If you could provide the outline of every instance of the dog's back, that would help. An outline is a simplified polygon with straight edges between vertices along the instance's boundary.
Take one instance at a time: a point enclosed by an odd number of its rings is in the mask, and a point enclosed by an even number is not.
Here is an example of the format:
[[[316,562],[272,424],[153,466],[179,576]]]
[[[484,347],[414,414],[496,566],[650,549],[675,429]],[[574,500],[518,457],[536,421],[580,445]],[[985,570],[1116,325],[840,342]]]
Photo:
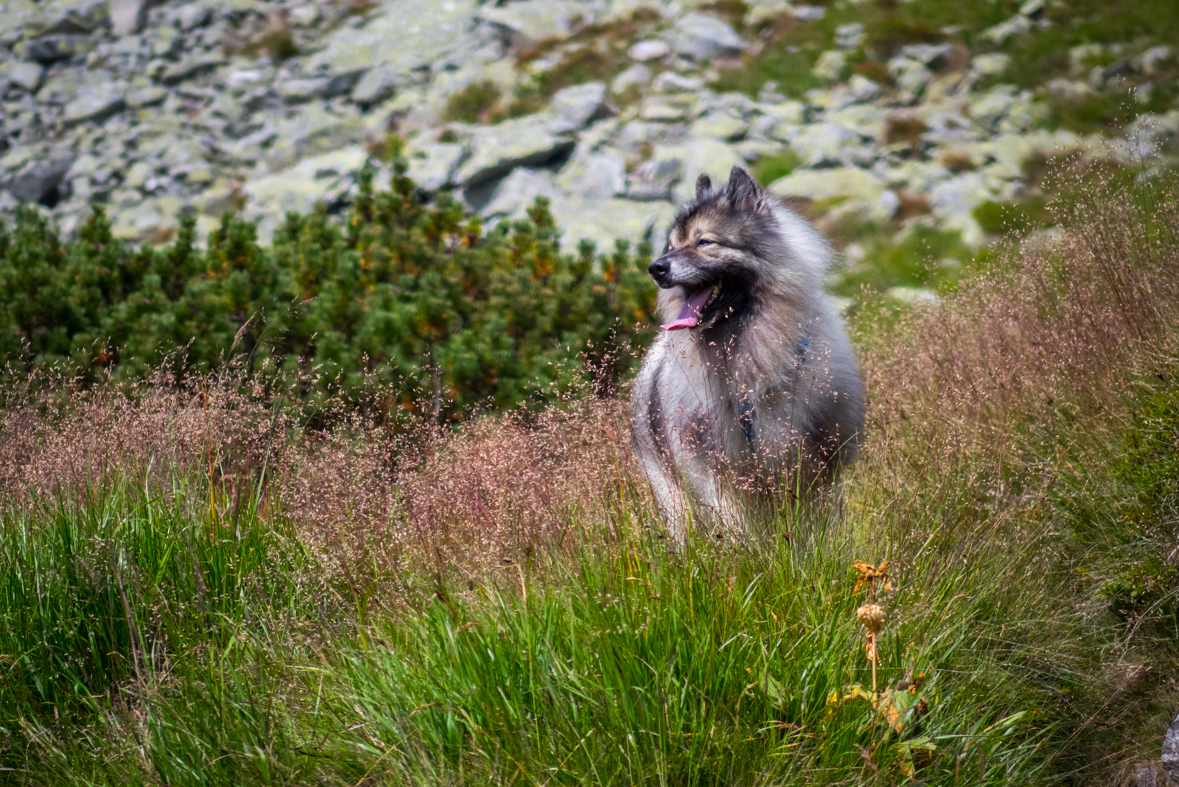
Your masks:
[[[650,266],[660,288],[659,305],[668,321],[644,362],[633,393],[635,447],[673,534],[683,537],[689,509],[732,526],[743,526],[753,508],[779,503],[784,493],[813,493],[830,487],[838,468],[852,462],[863,423],[863,392],[850,343],[830,298],[822,292],[822,277],[831,256],[828,245],[810,225],[765,194],[742,168],[734,168],[728,186],[714,191],[705,176],[698,184],[697,199],[676,218],[663,256]]]

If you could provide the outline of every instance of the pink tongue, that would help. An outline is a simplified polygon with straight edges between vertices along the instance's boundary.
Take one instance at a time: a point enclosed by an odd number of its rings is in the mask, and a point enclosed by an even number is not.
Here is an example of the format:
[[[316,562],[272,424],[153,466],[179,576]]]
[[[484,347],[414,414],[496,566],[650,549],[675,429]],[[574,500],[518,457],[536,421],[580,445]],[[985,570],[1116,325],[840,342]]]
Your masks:
[[[698,316],[713,292],[713,287],[707,287],[694,294],[687,299],[685,305],[676,320],[670,323],[661,325],[664,330],[675,330],[694,327],[698,325]]]

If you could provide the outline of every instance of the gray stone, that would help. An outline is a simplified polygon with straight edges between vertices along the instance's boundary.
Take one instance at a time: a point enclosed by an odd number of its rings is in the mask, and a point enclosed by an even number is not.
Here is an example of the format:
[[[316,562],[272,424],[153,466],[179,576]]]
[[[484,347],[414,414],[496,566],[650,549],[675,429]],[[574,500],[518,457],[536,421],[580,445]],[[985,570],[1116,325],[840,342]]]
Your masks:
[[[537,166],[545,163],[556,155],[573,147],[574,143],[570,138],[552,133],[549,120],[541,114],[507,121],[498,125],[475,129],[471,137],[471,155],[456,173],[456,181],[469,187],[499,178],[517,167]]]
[[[651,82],[653,75],[649,68],[641,64],[636,63],[618,74],[611,82],[611,91],[615,94],[621,94],[633,86],[642,86]]]
[[[215,70],[227,62],[226,57],[217,51],[190,56],[178,64],[170,65],[164,72],[161,79],[164,85],[175,85],[201,75]]]
[[[713,112],[694,122],[690,128],[691,135],[695,137],[705,137],[728,141],[735,141],[744,137],[748,132],[749,124],[742,118],[730,112],[724,111]]]
[[[842,77],[843,73],[847,66],[847,55],[843,51],[835,50],[828,50],[821,54],[812,70],[813,75],[823,81],[829,83],[838,82]]]
[[[175,11],[175,18],[180,29],[186,31],[192,30],[209,24],[213,18],[213,7],[205,2],[192,2],[184,5]]]
[[[974,58],[971,64],[971,71],[978,76],[991,76],[1003,73],[1007,68],[1010,62],[1010,56],[1003,53],[980,54]]]
[[[548,112],[552,119],[550,129],[553,133],[561,134],[580,130],[593,120],[601,117],[605,110],[606,87],[604,83],[589,83],[565,88],[555,94],[551,100]]]
[[[556,184],[566,192],[575,194],[585,199],[596,200],[607,200],[626,191],[626,168],[624,159],[619,152],[608,149],[593,151],[579,147],[570,160],[560,171],[556,178]]]
[[[452,185],[454,175],[465,153],[464,145],[453,143],[438,143],[419,147],[411,143],[406,150],[406,156],[409,166],[406,174],[422,189],[433,191]]]
[[[26,32],[38,36],[44,36],[60,34],[88,34],[102,25],[107,15],[107,3],[102,0],[49,0],[40,4],[37,10],[37,18],[32,18]]]
[[[568,37],[581,25],[589,21],[589,10],[584,3],[573,0],[520,0],[500,7],[483,7],[478,13],[478,17],[503,32],[514,46],[525,46],[549,39],[558,39]]]
[[[352,176],[363,167],[369,156],[359,145],[304,160],[294,167],[260,179],[248,181],[243,187],[243,193],[247,199],[246,215],[252,218],[280,219],[287,211],[308,212],[320,202],[341,198],[352,184]]]
[[[62,122],[67,128],[88,121],[100,121],[123,109],[126,104],[125,87],[117,82],[111,81],[84,87],[79,90],[77,97],[65,106],[62,116]]]
[[[479,212],[484,216],[490,218],[523,218],[539,196],[550,200],[561,199],[563,195],[549,173],[522,168],[515,170],[501,181],[494,190],[489,201]]]
[[[379,66],[364,73],[355,86],[351,96],[353,100],[362,105],[371,105],[380,103],[393,96],[399,83],[399,78],[397,69],[391,66]]]
[[[647,121],[660,122],[669,122],[687,120],[695,117],[698,113],[698,97],[691,93],[684,93],[661,96],[653,96],[643,100],[639,110],[640,118]]]
[[[867,217],[878,220],[890,219],[897,206],[897,196],[888,190],[885,182],[873,173],[856,167],[841,167],[821,170],[799,169],[769,185],[768,190],[779,196],[789,198],[801,198],[819,201],[850,200],[862,203],[867,209]]]
[[[73,158],[64,156],[44,161],[36,160],[0,184],[0,189],[7,191],[20,202],[35,203],[48,197],[61,183],[73,164]]]
[[[652,241],[661,247],[669,225],[675,216],[675,207],[667,202],[640,202],[624,199],[613,199],[602,201],[572,198],[554,200],[550,209],[562,233],[563,245],[573,250],[581,240],[593,242],[599,252],[612,252],[616,240],[628,240],[632,249],[643,240]]]
[[[276,86],[276,91],[286,104],[302,103],[324,95],[331,80],[326,77],[308,79],[294,79],[280,80]]]
[[[126,98],[127,106],[134,109],[153,106],[160,104],[167,98],[167,92],[161,87],[154,85],[148,85],[143,87],[130,90],[127,94]]]
[[[138,33],[146,23],[149,4],[146,0],[109,0],[109,15],[113,33],[117,36],[123,36]]]
[[[273,172],[289,167],[302,158],[329,152],[338,148],[363,142],[370,134],[358,111],[353,107],[338,114],[327,110],[322,102],[312,102],[267,120],[262,130],[246,144],[244,138],[230,147],[231,153],[236,156],[249,153],[249,144],[270,145],[264,156]]]
[[[47,67],[55,63],[71,59],[90,50],[92,44],[86,36],[76,35],[59,35],[55,36],[40,38],[27,42],[24,47],[24,55],[26,59],[31,60]]]
[[[673,28],[671,45],[674,51],[700,61],[740,56],[746,47],[744,43],[728,24],[715,17],[699,13],[690,13],[678,20]]]
[[[646,40],[634,44],[628,51],[629,57],[637,61],[644,61],[663,58],[670,53],[671,49],[669,45],[665,42],[660,40]]]
[[[31,93],[35,93],[40,86],[44,75],[44,68],[36,62],[18,61],[13,60],[0,63],[0,84],[7,83],[18,87]],[[0,87],[0,93],[4,89]]]
[[[1031,30],[1032,24],[1028,18],[1022,15],[1018,15],[981,32],[981,36],[995,44],[1002,44],[1014,36],[1025,34]]]
[[[1163,769],[1172,784],[1179,784],[1179,715],[1177,715],[1171,723],[1164,737],[1162,748],[1161,761]]]
[[[416,70],[428,68],[462,47],[469,36],[471,21],[476,9],[476,0],[400,0],[384,6],[380,15],[370,18],[360,30],[347,25],[339,28],[328,38],[323,49],[311,56],[304,65],[305,73],[315,73],[322,69],[336,75],[347,74],[358,75],[376,67],[387,66],[394,75],[408,75]]]
[[[790,138],[790,145],[799,156],[803,164],[810,167],[845,163],[858,157],[852,154],[863,152],[864,140],[859,133],[842,125],[825,122],[800,127]]]
[[[671,70],[660,74],[656,77],[652,85],[652,90],[657,93],[680,92],[700,92],[704,87],[704,78],[682,75]]]

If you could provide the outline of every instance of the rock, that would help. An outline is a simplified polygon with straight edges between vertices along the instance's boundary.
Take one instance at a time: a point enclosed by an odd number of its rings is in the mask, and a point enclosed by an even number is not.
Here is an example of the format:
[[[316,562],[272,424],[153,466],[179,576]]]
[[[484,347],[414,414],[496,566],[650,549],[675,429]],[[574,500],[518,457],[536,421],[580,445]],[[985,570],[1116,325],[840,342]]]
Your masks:
[[[601,117],[605,110],[606,87],[604,83],[595,82],[565,88],[556,93],[550,101],[548,113],[551,118],[550,131],[556,134],[563,134],[580,130],[593,120]]]
[[[804,165],[811,167],[844,163],[871,163],[871,160],[879,155],[873,148],[865,145],[863,135],[842,125],[825,122],[803,126],[797,129],[789,139],[791,147],[798,155]]]
[[[478,14],[479,18],[490,24],[507,36],[513,46],[530,46],[543,40],[566,38],[590,20],[586,4],[572,0],[520,0],[501,7],[482,8]]]
[[[411,143],[406,150],[406,155],[409,166],[407,174],[418,186],[427,191],[434,191],[452,185],[454,175],[465,153],[465,149],[461,144],[449,143],[439,143],[418,147]]]
[[[107,3],[102,0],[47,0],[38,7],[39,24],[31,18],[26,32],[40,37],[61,34],[89,34],[101,26],[107,18]]]
[[[317,203],[341,197],[351,185],[353,175],[363,167],[369,155],[358,145],[307,159],[289,169],[260,179],[249,181],[243,186],[243,193],[247,200],[247,215],[254,218],[280,218],[288,211],[309,212]]]
[[[671,46],[675,52],[699,61],[713,60],[740,56],[747,46],[728,24],[715,17],[699,13],[690,13],[678,20],[673,28]]]
[[[616,240],[627,240],[633,249],[641,240],[655,241],[661,247],[669,226],[675,215],[675,207],[667,202],[638,202],[626,199],[584,200],[574,198],[553,200],[550,210],[562,233],[563,247],[573,250],[582,239],[594,243],[599,252],[612,252]]]
[[[126,104],[125,89],[122,84],[112,80],[81,88],[76,98],[68,103],[63,110],[62,123],[68,128],[87,121],[101,121],[123,109]]]
[[[950,178],[934,186],[929,193],[929,200],[932,212],[941,219],[945,226],[961,231],[963,243],[971,248],[980,247],[983,241],[983,232],[973,216],[973,209],[983,202],[992,199],[996,196],[982,173],[968,172]]]
[[[109,0],[109,15],[113,33],[117,36],[125,36],[139,32],[147,21],[148,4],[147,0]]]
[[[1132,63],[1135,68],[1148,76],[1155,74],[1166,64],[1174,59],[1174,50],[1169,46],[1163,45],[1150,48],[1133,59]]]
[[[443,61],[467,42],[477,5],[476,0],[402,0],[386,5],[360,29],[343,25],[330,35],[323,48],[304,62],[304,73],[316,73],[322,70],[334,75],[360,75],[373,68],[386,67],[392,75],[403,76]]]
[[[1135,787],[1163,787],[1160,783],[1157,770],[1153,767],[1144,765],[1137,768],[1135,772],[1134,783]]]
[[[804,6],[797,6],[792,9],[792,14],[797,18],[804,21],[815,21],[823,18],[826,10],[823,6]]]
[[[380,66],[366,72],[357,82],[352,92],[352,99],[358,103],[366,106],[380,103],[393,96],[395,92],[400,79],[397,69],[391,66]]]
[[[1002,53],[981,54],[974,58],[971,65],[971,71],[978,76],[989,76],[998,75],[1005,72],[1010,63],[1010,56]]]
[[[611,92],[617,95],[622,93],[633,86],[641,86],[650,83],[653,75],[649,68],[641,64],[636,63],[618,74],[611,82]]]
[[[179,220],[177,215],[183,204],[176,198],[164,197],[146,200],[136,206],[118,212],[113,216],[112,233],[118,239],[155,244],[166,242],[172,238],[179,229]]]
[[[847,49],[854,49],[862,44],[864,38],[865,30],[863,23],[852,23],[836,27],[836,42],[837,46]]]
[[[471,155],[459,169],[455,177],[457,182],[469,187],[502,177],[515,168],[541,165],[557,155],[572,148],[574,143],[570,138],[552,133],[550,121],[542,114],[506,121],[498,125],[474,129],[471,138]]]
[[[133,109],[154,106],[163,102],[167,96],[167,92],[162,88],[156,85],[148,85],[143,87],[130,90],[127,94],[126,98],[127,106]]]
[[[235,157],[261,151],[251,148],[250,144],[263,147],[269,145],[263,154],[272,172],[285,169],[304,157],[322,154],[345,146],[357,144],[367,138],[368,132],[355,107],[338,113],[328,111],[322,103],[317,102],[299,106],[296,110],[269,120],[260,131],[231,145],[230,150]]]
[[[843,51],[835,50],[828,50],[821,54],[812,70],[814,76],[826,83],[834,83],[840,81],[847,64],[847,56]]]
[[[881,89],[878,83],[859,74],[855,74],[848,80],[848,87],[849,91],[855,100],[863,102],[872,100],[879,96]]]
[[[26,59],[36,62],[47,67],[85,53],[90,47],[90,43],[86,36],[74,35],[60,35],[56,36],[41,38],[28,42],[24,52]]]
[[[46,161],[34,161],[24,168],[0,184],[0,188],[8,192],[20,202],[35,203],[49,200],[73,165],[73,157],[62,156]]]
[[[668,71],[659,74],[655,79],[652,85],[652,90],[657,93],[676,92],[698,92],[704,89],[704,80],[699,77],[693,77],[682,75],[672,71]]]
[[[1172,784],[1179,784],[1179,715],[1177,715],[1170,725],[1164,737],[1162,748],[1161,761],[1163,769]]]
[[[670,53],[671,49],[669,45],[665,42],[660,40],[647,40],[636,43],[628,49],[628,56],[632,59],[638,61],[644,61],[657,59],[661,59]]]
[[[1042,87],[1047,94],[1071,100],[1079,100],[1092,96],[1093,90],[1086,82],[1059,77],[1050,81]]]
[[[307,4],[296,6],[290,10],[290,19],[297,27],[308,28],[312,27],[320,20],[322,15],[318,6],[312,2]]]
[[[128,171],[124,179],[125,184],[135,188],[142,188],[148,179],[154,172],[154,168],[145,162],[141,161],[134,164]]]
[[[695,117],[697,113],[698,97],[693,93],[683,93],[644,99],[640,105],[639,114],[643,120],[658,122],[669,122],[685,120]]]
[[[707,137],[727,141],[735,141],[744,137],[749,129],[749,124],[742,118],[726,111],[713,112],[694,122],[690,128],[690,132],[693,137]]]
[[[196,2],[187,3],[175,11],[176,23],[182,31],[190,31],[209,24],[213,18],[213,7],[207,3],[200,0]]]
[[[172,86],[212,71],[225,64],[227,60],[224,55],[215,51],[191,56],[179,63],[168,66],[162,76],[161,81],[166,85]]]
[[[36,62],[18,61],[13,60],[0,63],[0,85],[9,84],[20,88],[30,93],[35,93],[40,86],[44,75],[44,68]],[[4,89],[0,86],[0,95]]]
[[[981,36],[995,44],[1001,45],[1013,36],[1025,34],[1031,30],[1032,23],[1026,16],[1018,15],[981,32]]]
[[[593,151],[580,146],[570,160],[560,171],[556,178],[556,184],[563,190],[589,200],[607,200],[626,191],[626,168],[624,159],[619,152],[608,149]]]
[[[293,104],[306,102],[321,95],[330,80],[326,77],[310,79],[290,79],[280,80],[275,87],[276,91],[286,104]]]
[[[856,167],[839,167],[830,169],[798,169],[786,176],[770,184],[768,188],[771,193],[786,198],[800,198],[818,201],[839,200],[857,200],[870,207],[873,218],[890,219],[898,203],[895,194],[888,190],[885,182],[873,173]]]
[[[563,198],[561,190],[554,184],[551,174],[519,167],[502,180],[495,188],[488,202],[479,212],[486,218],[523,218],[539,196],[551,200]]]

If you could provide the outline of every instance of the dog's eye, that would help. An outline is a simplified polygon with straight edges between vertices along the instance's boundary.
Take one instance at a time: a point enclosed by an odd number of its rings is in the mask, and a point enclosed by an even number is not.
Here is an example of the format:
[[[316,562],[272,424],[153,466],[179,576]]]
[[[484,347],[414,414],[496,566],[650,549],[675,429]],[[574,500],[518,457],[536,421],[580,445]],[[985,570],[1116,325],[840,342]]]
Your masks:
[[[696,244],[697,248],[711,245],[715,245],[715,241],[710,240],[701,238],[703,239],[698,240]]]

